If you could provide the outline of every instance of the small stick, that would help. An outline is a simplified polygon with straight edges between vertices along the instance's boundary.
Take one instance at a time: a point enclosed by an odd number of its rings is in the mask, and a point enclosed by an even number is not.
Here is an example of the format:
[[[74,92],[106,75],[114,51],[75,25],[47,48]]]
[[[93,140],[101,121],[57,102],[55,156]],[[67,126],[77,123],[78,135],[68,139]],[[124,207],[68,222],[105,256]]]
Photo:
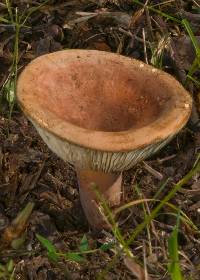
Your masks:
[[[145,33],[145,29],[144,28],[142,29],[143,41],[144,51],[145,61],[148,65],[149,64],[148,61],[147,53],[146,40]]]
[[[159,180],[162,180],[163,179],[163,175],[161,173],[154,169],[149,165],[145,162],[143,162],[144,168],[151,174],[156,178]]]

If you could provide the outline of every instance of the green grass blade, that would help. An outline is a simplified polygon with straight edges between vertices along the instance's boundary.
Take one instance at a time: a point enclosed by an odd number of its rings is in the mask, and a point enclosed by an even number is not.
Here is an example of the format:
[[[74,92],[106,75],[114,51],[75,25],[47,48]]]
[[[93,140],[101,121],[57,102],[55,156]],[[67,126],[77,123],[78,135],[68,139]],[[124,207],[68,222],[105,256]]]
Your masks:
[[[115,223],[115,219],[114,215],[110,209],[106,201],[102,195],[98,190],[98,186],[96,184],[92,183],[91,186],[92,189],[95,193],[98,200],[101,204],[101,206],[108,219],[109,223],[111,224],[111,228],[113,233],[115,237],[119,242],[122,246],[124,250],[124,251],[127,255],[127,256],[131,257],[133,256],[123,237],[119,228],[116,222]]]
[[[181,21],[178,19],[172,16],[161,11],[157,9],[152,7],[153,6],[146,5],[146,6],[149,10],[154,12],[168,19],[169,20],[171,20],[179,24],[181,24]],[[135,3],[139,5],[143,6],[145,5],[138,0],[133,0],[133,3]]]
[[[81,252],[88,251],[89,250],[89,246],[87,238],[85,234],[84,234],[83,238],[81,240],[79,248]]]
[[[57,250],[51,241],[50,241],[42,236],[38,234],[36,234],[36,236],[39,241],[46,250],[47,248],[47,255],[50,261],[51,260],[53,262],[57,262],[59,258],[57,251]]]
[[[199,81],[190,75],[188,73],[187,78],[189,79],[193,82],[195,83],[196,87],[200,88],[200,81]]]
[[[20,27],[21,27],[18,20],[19,20],[18,15],[18,11],[16,7],[15,14],[15,40],[14,49],[13,60],[12,69],[14,77],[14,90],[13,103],[12,101],[9,105],[10,109],[9,115],[9,119],[11,119],[11,117],[13,109],[15,103],[16,93],[17,84],[18,72],[19,54],[19,39]]]
[[[199,69],[200,65],[200,48],[199,43],[196,38],[189,23],[186,19],[183,19],[182,21],[182,25],[185,27],[186,31],[187,31],[192,43],[195,50],[196,56],[188,72],[187,77],[185,82],[185,86],[187,84],[188,80],[189,79],[193,81],[194,82],[193,74]],[[199,86],[198,83],[194,83],[198,86]]]
[[[114,242],[108,242],[110,243],[105,243],[100,246],[99,249],[103,251],[106,251],[112,248],[113,248],[114,244]]]
[[[6,5],[10,19],[13,24],[14,20],[12,10],[11,4],[9,0],[6,0]]]
[[[86,259],[79,254],[77,253],[69,252],[71,253],[67,253],[64,255],[66,259],[71,260],[69,261],[80,262],[84,262],[85,260]]]
[[[182,186],[186,184],[194,175],[200,172],[200,160],[199,160],[193,169],[189,171],[189,173],[184,176],[173,188],[163,199],[152,211],[151,214],[146,217],[142,223],[138,225],[127,242],[126,243],[127,246],[131,244],[133,242],[140,232],[144,230],[147,225],[151,222],[151,220],[155,218],[157,214],[168,201],[173,198],[176,193],[180,190]]]
[[[52,242],[42,236],[38,234],[36,234],[37,239],[38,239],[43,246],[45,248],[49,251],[47,252],[56,253],[57,251],[56,249]]]
[[[190,26],[189,22],[185,19],[184,20],[183,18],[182,23],[188,33],[189,36],[191,40],[195,50],[197,56],[200,58],[200,47],[198,42]]]
[[[164,182],[162,182],[158,190],[153,197],[153,199],[157,199],[161,193],[163,193],[164,190],[170,179],[171,178],[167,178]]]
[[[174,280],[183,280],[183,279],[180,266],[178,248],[178,232],[180,221],[180,210],[178,216],[177,220],[177,224],[174,228],[168,240],[168,249],[170,261],[170,263],[168,267],[168,270],[171,276],[171,279]]]
[[[29,12],[28,13],[22,23],[22,26],[26,23],[28,19],[33,13],[37,11],[51,0],[45,0],[44,2],[39,5],[40,6],[30,8]],[[22,21],[22,18],[21,19]]]
[[[0,16],[0,22],[6,23],[10,23],[9,20],[6,19]]]

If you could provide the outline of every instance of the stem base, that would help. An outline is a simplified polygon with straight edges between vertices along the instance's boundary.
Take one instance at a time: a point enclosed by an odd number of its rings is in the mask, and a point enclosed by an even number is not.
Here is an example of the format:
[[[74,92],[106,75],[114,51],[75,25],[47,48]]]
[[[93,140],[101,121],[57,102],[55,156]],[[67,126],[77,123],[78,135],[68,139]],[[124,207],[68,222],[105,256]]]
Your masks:
[[[99,191],[104,198],[107,202],[109,207],[120,205],[121,191],[122,175],[120,174],[106,173],[89,170],[77,170],[77,174],[79,182],[79,186],[80,198],[83,209],[89,223],[92,228],[96,230],[108,229],[111,227],[106,220],[105,216],[103,214],[100,210],[100,203],[97,198],[95,193],[91,186],[91,182],[97,185]]]

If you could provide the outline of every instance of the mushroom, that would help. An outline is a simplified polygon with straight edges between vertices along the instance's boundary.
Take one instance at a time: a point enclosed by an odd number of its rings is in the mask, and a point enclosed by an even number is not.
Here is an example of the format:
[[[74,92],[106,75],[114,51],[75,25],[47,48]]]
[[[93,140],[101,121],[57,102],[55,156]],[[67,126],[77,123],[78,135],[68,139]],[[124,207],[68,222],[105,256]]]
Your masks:
[[[117,206],[120,202],[121,193],[122,171],[130,169],[138,162],[143,160],[158,151],[174,137],[186,123],[190,115],[192,104],[191,97],[183,87],[170,75],[141,62],[121,55],[95,50],[64,50],[38,57],[30,63],[20,75],[17,86],[17,99],[24,113],[33,124],[48,147],[62,159],[75,165],[79,182],[80,199],[86,216],[92,228],[99,229],[106,227],[106,223],[101,213],[98,200],[95,193],[91,188],[91,182],[95,183],[110,206]]]

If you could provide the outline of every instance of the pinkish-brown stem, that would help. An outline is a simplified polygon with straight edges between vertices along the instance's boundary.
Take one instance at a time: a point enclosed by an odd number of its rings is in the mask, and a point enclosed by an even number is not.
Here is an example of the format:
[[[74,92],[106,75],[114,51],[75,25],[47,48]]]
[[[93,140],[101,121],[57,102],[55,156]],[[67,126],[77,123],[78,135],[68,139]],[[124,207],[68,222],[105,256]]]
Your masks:
[[[77,174],[79,182],[79,186],[80,198],[82,206],[88,221],[91,227],[96,230],[107,229],[109,228],[109,226],[101,212],[99,208],[100,201],[98,201],[96,194],[91,185],[93,182],[97,186],[98,190],[107,202],[110,207],[119,205],[121,196],[121,191],[122,175],[110,173],[106,173],[89,170],[77,170]]]

